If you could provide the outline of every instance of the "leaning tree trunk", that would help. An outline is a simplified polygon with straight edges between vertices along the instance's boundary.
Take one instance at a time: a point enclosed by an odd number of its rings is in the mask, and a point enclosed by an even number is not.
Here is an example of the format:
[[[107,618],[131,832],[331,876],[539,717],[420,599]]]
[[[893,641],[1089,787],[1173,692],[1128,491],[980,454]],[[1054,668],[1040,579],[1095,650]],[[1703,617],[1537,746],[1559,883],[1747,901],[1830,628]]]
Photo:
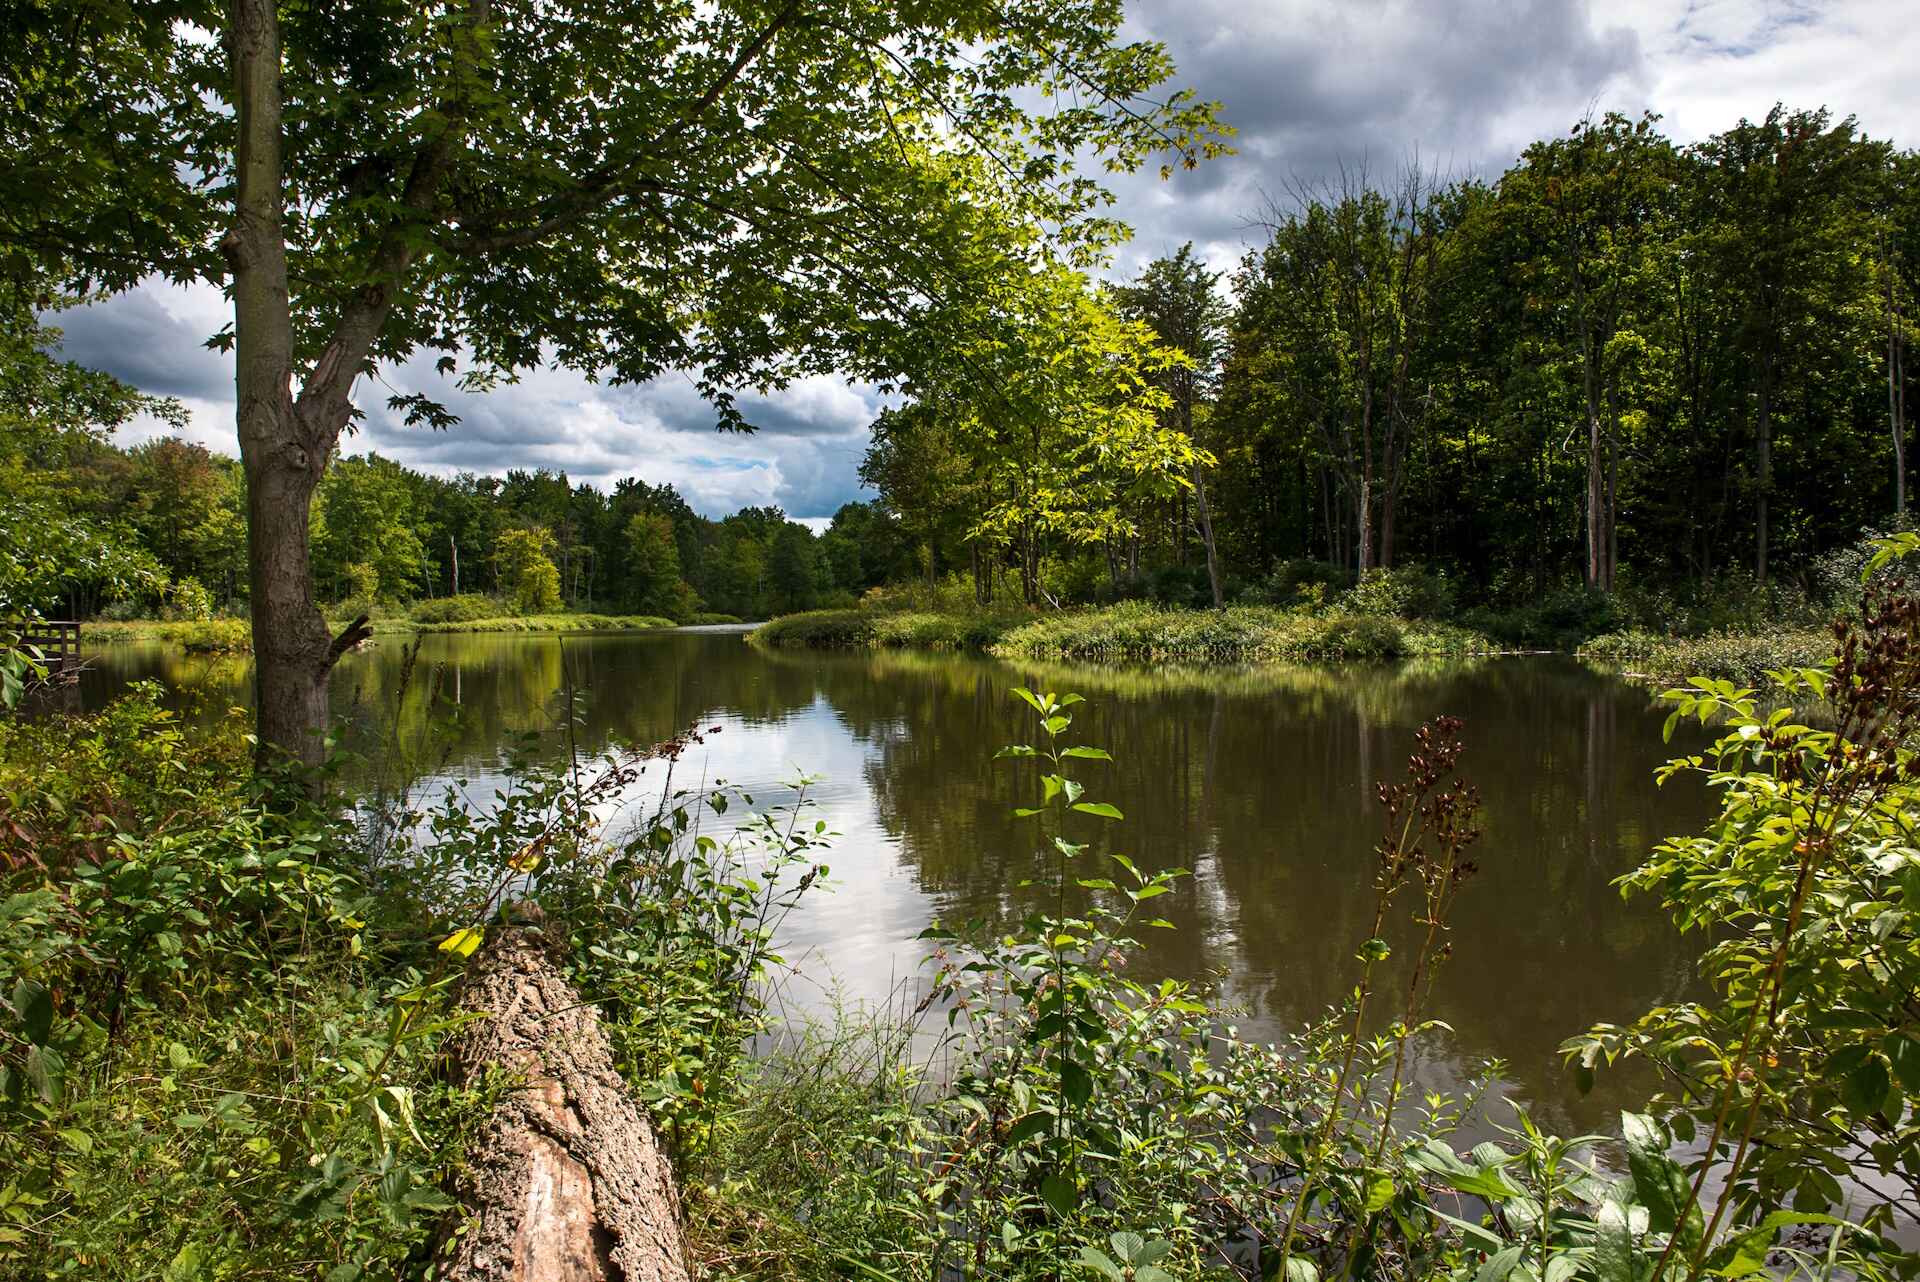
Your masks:
[[[456,1191],[460,1203],[434,1277],[445,1282],[686,1282],[675,1179],[644,1111],[616,1070],[594,1006],[585,1003],[563,977],[539,935],[516,927],[497,931],[478,956],[461,1005],[480,1017],[456,1037],[450,1053],[457,1080],[477,1086],[496,1072],[514,1082],[468,1147],[467,1167]]]

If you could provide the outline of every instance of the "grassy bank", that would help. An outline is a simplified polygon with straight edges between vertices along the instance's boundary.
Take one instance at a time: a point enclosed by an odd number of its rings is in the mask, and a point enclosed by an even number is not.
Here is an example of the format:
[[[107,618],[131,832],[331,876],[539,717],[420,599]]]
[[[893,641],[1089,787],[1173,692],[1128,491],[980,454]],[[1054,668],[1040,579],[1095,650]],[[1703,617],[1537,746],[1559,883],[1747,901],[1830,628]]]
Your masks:
[[[580,613],[432,620],[395,617],[372,620],[375,636],[464,633],[558,633],[654,630],[681,626],[681,622],[661,616]],[[85,646],[92,647],[137,643],[174,644],[192,652],[246,652],[252,649],[248,622],[242,619],[218,619],[206,621],[115,621],[86,623],[82,635]],[[695,625],[740,623],[735,616],[703,613],[683,622]],[[332,621],[335,628],[345,627],[346,619]]]
[[[1486,653],[1497,648],[1485,635],[1453,625],[1381,615],[1320,612],[1264,606],[1238,606],[1222,611],[1164,608],[1142,602],[1041,614],[1026,611],[970,614],[952,612],[839,610],[784,616],[750,633],[755,643],[781,647],[974,649],[1014,658],[1096,661],[1176,661],[1194,663],[1238,663],[1280,661],[1369,660]]]
[[[1801,627],[1754,633],[1721,632],[1697,637],[1676,637],[1635,630],[1617,632],[1597,637],[1579,646],[1577,654],[1590,663],[1651,685],[1678,685],[1695,676],[1729,680],[1745,686],[1760,686],[1768,671],[1817,665],[1833,657],[1834,635],[1831,627]]]

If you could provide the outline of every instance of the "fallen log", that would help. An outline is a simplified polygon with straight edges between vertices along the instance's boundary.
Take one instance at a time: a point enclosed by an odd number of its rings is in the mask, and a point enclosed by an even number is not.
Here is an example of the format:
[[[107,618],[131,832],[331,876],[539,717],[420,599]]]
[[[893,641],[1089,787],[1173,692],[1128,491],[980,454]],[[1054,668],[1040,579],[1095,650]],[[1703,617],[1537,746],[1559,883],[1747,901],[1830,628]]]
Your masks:
[[[584,1004],[560,971],[540,934],[523,928],[497,928],[475,959],[460,1004],[480,1016],[455,1036],[449,1049],[454,1079],[478,1087],[493,1073],[505,1073],[508,1085],[470,1147],[455,1193],[459,1201],[435,1276],[445,1282],[687,1282],[675,1179],[648,1117],[616,1070],[594,1006]]]

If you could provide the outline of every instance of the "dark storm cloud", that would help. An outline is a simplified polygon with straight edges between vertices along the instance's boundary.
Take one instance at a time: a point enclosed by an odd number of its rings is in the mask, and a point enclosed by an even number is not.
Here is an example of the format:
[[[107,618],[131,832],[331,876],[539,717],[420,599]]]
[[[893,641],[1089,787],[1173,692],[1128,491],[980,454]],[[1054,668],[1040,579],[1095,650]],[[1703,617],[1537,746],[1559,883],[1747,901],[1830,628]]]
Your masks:
[[[164,306],[155,287],[144,286],[110,301],[49,315],[46,320],[64,332],[58,354],[89,368],[103,369],[150,393],[204,400],[230,398],[234,391],[232,358],[204,346],[211,331],[179,317]]]
[[[1587,0],[1448,0],[1444,2],[1248,3],[1244,0],[1143,0],[1132,12],[1134,30],[1166,43],[1178,69],[1175,83],[1222,102],[1224,119],[1238,129],[1237,154],[1161,182],[1155,174],[1134,175],[1118,184],[1122,205],[1137,229],[1123,269],[1193,240],[1220,261],[1246,240],[1268,197],[1283,198],[1291,185],[1326,183],[1345,169],[1367,168],[1378,179],[1395,173],[1417,156],[1424,167],[1456,175],[1502,169],[1527,140],[1570,124],[1591,105],[1635,107],[1644,56],[1632,30],[1608,25]]]

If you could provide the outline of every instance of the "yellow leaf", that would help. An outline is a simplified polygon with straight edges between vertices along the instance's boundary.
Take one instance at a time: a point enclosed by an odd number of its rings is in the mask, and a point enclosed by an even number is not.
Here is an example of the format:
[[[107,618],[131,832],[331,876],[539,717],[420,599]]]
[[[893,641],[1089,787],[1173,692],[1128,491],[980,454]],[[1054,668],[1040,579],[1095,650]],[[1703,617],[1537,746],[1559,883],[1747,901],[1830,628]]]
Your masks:
[[[478,947],[484,938],[484,930],[477,928],[466,928],[455,932],[440,943],[439,947],[440,951],[450,951],[462,957],[470,956]]]

